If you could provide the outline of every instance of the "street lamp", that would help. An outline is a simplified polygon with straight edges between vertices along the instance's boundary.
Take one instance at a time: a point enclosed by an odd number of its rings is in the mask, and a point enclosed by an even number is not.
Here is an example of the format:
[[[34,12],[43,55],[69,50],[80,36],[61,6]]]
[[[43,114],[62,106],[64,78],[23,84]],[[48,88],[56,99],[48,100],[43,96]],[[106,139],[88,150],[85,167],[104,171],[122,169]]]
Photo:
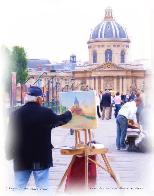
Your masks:
[[[52,100],[53,102],[54,95],[54,91],[53,82],[54,78],[53,76],[51,80],[52,86]]]
[[[57,76],[55,75],[51,77],[52,89],[52,101],[54,97],[54,85],[53,87],[54,78]],[[55,73],[57,71],[55,70],[50,70],[51,73]]]
[[[49,106],[50,98],[50,85],[52,89],[52,102],[54,98],[54,79],[56,76],[55,74],[54,76],[49,74],[49,77],[47,77],[47,81],[46,86],[47,84],[46,100],[47,105]],[[38,78],[37,81],[35,81],[34,85],[45,73],[47,76],[47,72],[43,72]],[[50,70],[50,72],[57,72],[54,70]],[[51,84],[52,82],[52,86]],[[53,105],[53,102],[52,103]]]
[[[48,105],[49,107],[50,94],[50,81],[47,77],[47,100],[46,98]]]
[[[71,78],[71,90],[73,91],[74,90],[75,78]]]
[[[56,114],[57,112],[58,100],[58,87],[60,84],[60,82],[58,81],[56,81],[56,86],[55,84],[56,92]]]
[[[45,73],[47,76],[47,72],[43,72],[33,84],[34,85],[35,85],[37,81],[41,78],[42,78],[42,77]]]

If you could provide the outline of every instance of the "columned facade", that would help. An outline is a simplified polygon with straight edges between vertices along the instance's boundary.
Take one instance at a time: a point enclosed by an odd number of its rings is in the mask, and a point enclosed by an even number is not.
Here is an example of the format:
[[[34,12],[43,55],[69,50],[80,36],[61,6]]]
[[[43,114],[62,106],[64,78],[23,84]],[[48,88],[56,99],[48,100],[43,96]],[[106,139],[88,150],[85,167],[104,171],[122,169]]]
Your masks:
[[[109,64],[104,63],[103,65],[95,67],[94,69],[87,70],[85,74],[85,70],[75,71],[73,73],[72,77],[76,79],[77,81],[80,77],[84,81],[86,81],[86,84],[84,85],[88,86],[89,89],[94,89],[98,92],[103,91],[106,89],[108,89],[112,91],[114,91],[114,93],[119,92],[125,94],[135,89],[135,90],[140,91],[142,90],[143,84],[145,77],[145,71],[143,70],[137,70],[127,69],[121,68],[116,65],[111,63]],[[90,79],[91,77],[91,82],[88,81],[90,80],[85,78],[87,74]]]
[[[126,31],[113,17],[112,10],[110,7],[105,10],[105,16],[103,20],[96,26],[90,35],[90,38],[87,43],[88,44],[89,58],[89,66],[83,68],[83,70],[73,71],[73,77],[78,78],[79,74],[82,79],[87,77],[91,78],[92,82],[91,83],[87,82],[86,85],[88,85],[90,89],[94,89],[98,92],[103,91],[107,89],[114,91],[114,93],[119,92],[125,94],[128,92],[135,90],[142,90],[142,84],[144,80],[145,76],[145,70],[138,65],[133,65],[129,63],[129,49],[130,41]]]

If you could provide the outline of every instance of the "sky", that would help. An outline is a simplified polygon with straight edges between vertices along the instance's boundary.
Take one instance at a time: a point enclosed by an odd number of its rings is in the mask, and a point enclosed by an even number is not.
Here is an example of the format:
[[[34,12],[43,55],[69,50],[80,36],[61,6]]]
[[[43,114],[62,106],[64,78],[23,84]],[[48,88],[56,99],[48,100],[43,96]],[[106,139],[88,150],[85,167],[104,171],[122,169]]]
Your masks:
[[[0,0],[0,45],[4,45],[10,48],[11,47],[17,45],[24,47],[27,53],[28,58],[46,58],[52,61],[60,61],[69,58],[70,54],[75,53],[78,60],[87,61],[88,59],[88,52],[87,43],[91,31],[97,24],[101,22],[104,17],[104,9],[109,6],[113,8],[113,15],[117,22],[125,27],[131,41],[130,54],[130,59],[151,58],[151,49],[154,50],[154,44],[151,45],[154,41],[152,34],[154,34],[154,11],[152,1],[154,0]],[[0,132],[0,149],[3,149],[3,144],[5,128],[4,122],[6,121],[3,109],[4,105],[4,102],[2,94],[3,86],[3,82],[2,78],[3,74],[1,65],[3,64],[0,57]],[[1,175],[0,174],[1,187],[5,187],[6,165],[6,161],[0,161]],[[151,119],[151,131],[154,126],[154,121]],[[154,98],[154,85],[150,84],[153,89],[152,93]],[[0,159],[5,160],[3,152]],[[150,174],[152,182],[154,174]],[[154,142],[154,131],[152,134]],[[154,80],[150,83],[154,83]],[[153,185],[151,182],[151,188]],[[153,60],[153,65],[154,63],[154,57]],[[5,193],[0,195],[7,194]]]
[[[139,59],[150,58],[151,54],[151,26],[152,22],[151,15],[153,5],[151,0],[77,0],[6,0],[0,0],[0,22],[1,26],[0,35],[0,43],[10,48],[16,44],[25,48],[28,58],[46,58],[52,61],[61,61],[69,58],[72,53],[77,55],[77,60],[88,61],[88,51],[87,42],[89,38],[91,30],[99,23],[103,20],[105,11],[108,6],[112,7],[115,20],[125,28],[131,41],[130,51],[129,56],[130,60]]]

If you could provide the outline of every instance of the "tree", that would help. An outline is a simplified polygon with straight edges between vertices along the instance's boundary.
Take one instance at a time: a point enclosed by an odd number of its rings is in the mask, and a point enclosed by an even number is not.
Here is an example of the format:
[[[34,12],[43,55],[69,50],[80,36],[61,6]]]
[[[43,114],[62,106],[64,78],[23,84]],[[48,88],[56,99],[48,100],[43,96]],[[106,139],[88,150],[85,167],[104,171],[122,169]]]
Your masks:
[[[4,67],[3,81],[4,81],[5,88],[8,92],[10,90],[11,82],[11,74],[12,70],[11,63],[11,51],[5,46],[1,46],[1,54],[3,59]]]
[[[16,72],[17,79],[17,83],[24,83],[26,81],[28,74],[27,66],[27,62],[26,53],[23,47],[15,46],[11,49],[9,49],[5,46],[3,46],[1,47],[1,51],[4,61],[5,68],[4,73],[4,81],[6,89],[9,93],[11,86],[11,72]]]
[[[16,73],[17,79],[17,83],[21,83],[21,84],[25,82],[28,76],[27,63],[26,53],[23,47],[15,46],[14,46],[12,51],[11,58],[11,67],[12,71],[15,71]]]

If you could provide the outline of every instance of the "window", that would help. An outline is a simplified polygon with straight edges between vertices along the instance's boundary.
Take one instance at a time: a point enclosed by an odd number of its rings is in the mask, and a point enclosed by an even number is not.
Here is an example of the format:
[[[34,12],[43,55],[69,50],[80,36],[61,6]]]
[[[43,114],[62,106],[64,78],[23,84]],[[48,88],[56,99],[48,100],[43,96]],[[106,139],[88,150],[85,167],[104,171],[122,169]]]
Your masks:
[[[105,52],[105,62],[112,62],[112,50],[111,49],[107,49]]]
[[[97,52],[95,51],[93,51],[93,63],[97,63]]]
[[[125,51],[123,49],[121,52],[121,63],[125,63]]]

